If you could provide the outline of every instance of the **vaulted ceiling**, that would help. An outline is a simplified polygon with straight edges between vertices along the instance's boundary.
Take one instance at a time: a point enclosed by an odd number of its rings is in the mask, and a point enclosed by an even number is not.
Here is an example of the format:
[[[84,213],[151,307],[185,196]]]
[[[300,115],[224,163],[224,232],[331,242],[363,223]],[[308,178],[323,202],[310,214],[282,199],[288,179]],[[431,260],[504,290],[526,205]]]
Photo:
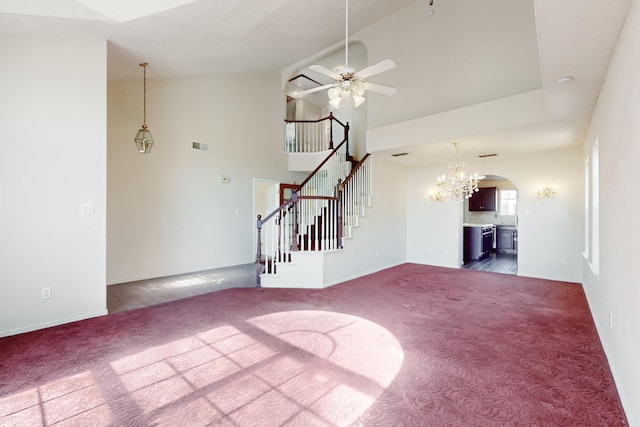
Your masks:
[[[441,113],[536,90],[543,95],[550,122],[470,136],[468,143],[473,154],[490,151],[526,151],[528,141],[535,139],[538,150],[581,143],[631,0],[434,0],[432,8],[427,0],[349,0],[349,34],[366,45],[369,64],[388,57],[396,61],[398,67],[371,80],[400,88],[398,94],[392,98],[375,95],[368,98],[369,127],[377,127]],[[149,61],[148,78],[156,78],[223,73],[244,73],[282,70],[295,64],[305,64],[345,40],[345,0],[137,0],[0,0],[0,37],[94,37],[108,40],[108,79],[140,79],[139,62]],[[422,141],[418,137],[388,151],[410,151],[412,155],[395,160],[407,165],[439,160],[451,154],[450,141]],[[559,84],[557,79],[570,75],[575,79],[569,84]]]

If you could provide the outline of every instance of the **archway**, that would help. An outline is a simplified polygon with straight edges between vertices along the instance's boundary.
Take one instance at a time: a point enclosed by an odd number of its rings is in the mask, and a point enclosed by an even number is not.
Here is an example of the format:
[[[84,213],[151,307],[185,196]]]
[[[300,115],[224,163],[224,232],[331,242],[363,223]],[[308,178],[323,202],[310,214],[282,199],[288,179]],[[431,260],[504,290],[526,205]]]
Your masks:
[[[506,274],[517,274],[518,240],[518,218],[517,214],[518,192],[517,186],[507,178],[496,175],[487,175],[479,183],[480,192],[464,202],[463,211],[464,258],[463,268],[487,271]],[[477,203],[480,195],[489,203]]]

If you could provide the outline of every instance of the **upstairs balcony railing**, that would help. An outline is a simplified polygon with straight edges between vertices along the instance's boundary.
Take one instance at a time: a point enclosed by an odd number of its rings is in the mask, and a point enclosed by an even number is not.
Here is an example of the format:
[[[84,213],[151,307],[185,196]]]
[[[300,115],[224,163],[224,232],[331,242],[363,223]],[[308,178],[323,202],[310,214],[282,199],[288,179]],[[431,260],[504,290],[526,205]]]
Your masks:
[[[285,136],[284,151],[288,153],[313,153],[334,149],[334,141],[347,141],[346,151],[349,153],[348,140],[348,124],[344,124],[330,113],[329,116],[316,120],[285,120]]]

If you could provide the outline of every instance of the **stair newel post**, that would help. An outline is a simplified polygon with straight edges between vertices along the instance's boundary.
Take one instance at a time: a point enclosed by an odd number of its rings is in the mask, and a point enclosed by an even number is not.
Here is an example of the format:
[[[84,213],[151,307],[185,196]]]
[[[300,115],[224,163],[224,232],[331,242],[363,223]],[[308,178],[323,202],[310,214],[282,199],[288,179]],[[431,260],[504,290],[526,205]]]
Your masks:
[[[333,120],[334,120],[332,112],[330,112],[329,115],[330,122],[329,139],[329,149],[333,149],[334,148],[333,141]]]
[[[299,251],[298,240],[298,222],[299,224],[298,215],[298,195],[297,191],[292,194],[291,199],[293,203],[292,207],[293,211],[292,223],[293,231],[291,235],[291,251]]]
[[[257,215],[257,240],[256,263],[256,284],[259,288],[261,284],[261,275],[262,271],[261,260],[262,257],[261,252],[261,245],[262,247],[261,239],[262,217],[261,215]]]
[[[345,126],[345,131],[346,151],[346,157],[347,159],[351,159],[351,157],[349,147],[349,134],[350,126],[348,122],[347,122]]]
[[[342,206],[342,192],[343,190],[341,186],[342,179],[338,179],[338,183],[336,186],[335,194],[337,206],[336,236],[336,244],[338,249],[343,249],[342,238],[343,231]]]
[[[281,210],[275,219],[277,227],[277,255],[274,260],[274,264],[275,262],[279,262],[281,261],[282,247],[282,224],[283,214],[282,210]]]

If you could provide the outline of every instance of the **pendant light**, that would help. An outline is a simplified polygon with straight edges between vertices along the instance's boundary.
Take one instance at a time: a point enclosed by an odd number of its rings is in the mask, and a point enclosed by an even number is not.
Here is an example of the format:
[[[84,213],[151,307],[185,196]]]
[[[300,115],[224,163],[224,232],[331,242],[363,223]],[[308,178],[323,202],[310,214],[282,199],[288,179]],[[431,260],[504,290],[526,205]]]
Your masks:
[[[148,63],[144,62],[144,63],[139,64],[143,69],[143,79],[144,83],[143,96],[143,123],[141,127],[138,131],[134,139],[139,153],[143,153],[146,154],[150,153],[152,147],[154,143],[152,136],[146,125],[146,68]]]

